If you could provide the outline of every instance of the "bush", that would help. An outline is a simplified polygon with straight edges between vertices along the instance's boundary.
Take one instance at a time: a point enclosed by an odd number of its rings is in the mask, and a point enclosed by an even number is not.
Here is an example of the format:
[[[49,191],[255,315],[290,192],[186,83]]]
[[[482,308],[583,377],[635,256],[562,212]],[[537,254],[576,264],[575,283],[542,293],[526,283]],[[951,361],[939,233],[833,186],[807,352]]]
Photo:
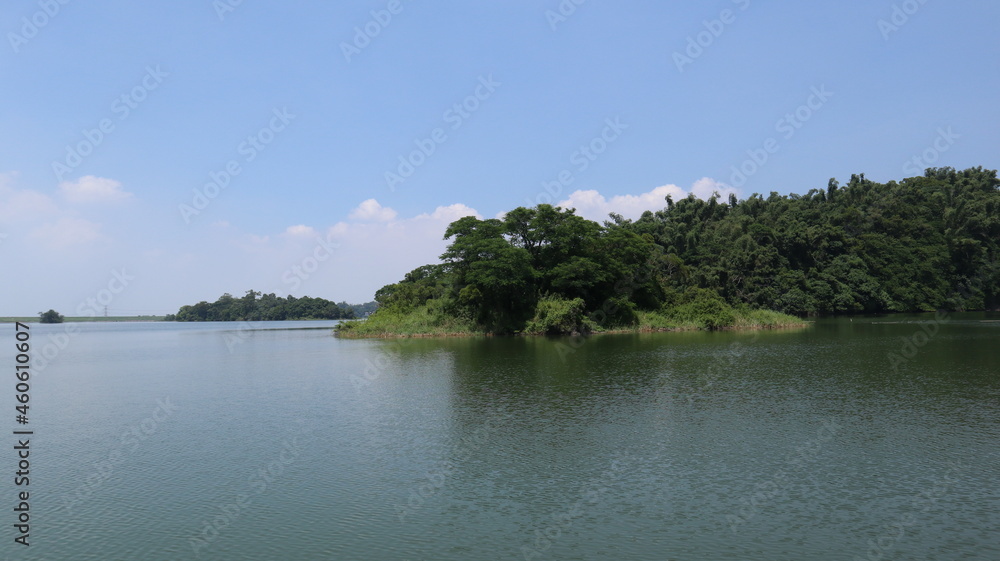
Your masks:
[[[582,298],[567,299],[556,296],[546,296],[539,300],[536,306],[534,317],[525,324],[524,332],[530,334],[568,334],[589,331],[591,326],[585,315],[585,302]]]
[[[43,313],[39,313],[40,319],[40,323],[62,323],[64,320],[64,316],[63,316],[51,308],[49,311]]]
[[[733,308],[716,292],[708,289],[692,288],[684,293],[680,304],[668,311],[668,315],[681,322],[692,323],[704,329],[717,329],[734,325],[736,317]]]
[[[601,324],[606,327],[627,327],[635,325],[638,321],[637,308],[636,304],[628,298],[624,296],[615,296],[607,300],[605,304],[600,310],[604,312]],[[597,312],[591,315],[592,319]]]

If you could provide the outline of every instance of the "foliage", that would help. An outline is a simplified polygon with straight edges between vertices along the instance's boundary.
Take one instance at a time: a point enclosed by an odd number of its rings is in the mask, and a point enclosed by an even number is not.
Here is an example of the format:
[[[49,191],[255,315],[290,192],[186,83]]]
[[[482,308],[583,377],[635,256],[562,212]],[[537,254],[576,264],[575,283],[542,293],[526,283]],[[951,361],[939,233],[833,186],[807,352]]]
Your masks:
[[[456,316],[444,310],[444,300],[432,300],[416,307],[400,308],[381,308],[367,319],[346,321],[337,325],[338,335],[350,337],[379,337],[425,335],[453,335],[458,334],[471,335],[484,333],[482,329],[469,319]]]
[[[585,303],[582,298],[567,299],[559,296],[547,296],[540,299],[536,305],[534,317],[525,325],[524,332],[531,334],[583,333],[591,330],[591,326],[586,315]]]
[[[47,311],[39,314],[40,320],[39,318],[40,323],[50,324],[59,323],[63,323],[65,317],[52,309]]]
[[[734,325],[736,316],[732,307],[717,293],[711,290],[698,288],[690,288],[684,295],[680,303],[668,311],[667,315],[681,323],[689,323],[705,329],[717,329]]]
[[[203,301],[193,305],[183,305],[175,315],[167,317],[167,321],[268,321],[330,319],[349,319],[355,317],[353,311],[335,303],[321,298],[301,297],[289,296],[285,298],[277,297],[274,293],[266,294],[250,290],[241,298],[235,298],[228,293],[223,294],[216,302],[210,303]]]
[[[603,225],[578,217],[573,210],[545,205],[511,210],[501,219],[460,218],[448,227],[444,238],[450,241],[440,264],[421,267],[375,293],[379,308],[364,324],[348,324],[343,331],[388,333],[449,330],[495,333],[566,333],[615,329],[724,328],[763,328],[802,323],[789,315],[999,308],[1000,300],[1000,194],[996,171],[974,168],[959,172],[949,168],[930,168],[924,176],[878,184],[856,174],[844,188],[832,179],[825,190],[815,188],[804,195],[754,194],[745,200],[689,197],[675,202],[667,196],[665,208],[632,221],[613,214]]]
[[[846,187],[831,179],[826,190],[813,189],[804,195],[780,196],[773,192],[767,199],[756,193],[742,202],[732,198],[728,204],[687,197],[660,211],[645,213],[639,220],[621,225],[637,233],[652,236],[664,253],[682,265],[684,273],[674,276],[674,287],[682,291],[692,287],[717,291],[730,305],[742,304],[800,314],[925,311],[940,309],[995,309],[1000,307],[1000,194],[996,171],[973,168],[960,172],[950,168],[930,168],[922,176],[881,184],[854,174]]]

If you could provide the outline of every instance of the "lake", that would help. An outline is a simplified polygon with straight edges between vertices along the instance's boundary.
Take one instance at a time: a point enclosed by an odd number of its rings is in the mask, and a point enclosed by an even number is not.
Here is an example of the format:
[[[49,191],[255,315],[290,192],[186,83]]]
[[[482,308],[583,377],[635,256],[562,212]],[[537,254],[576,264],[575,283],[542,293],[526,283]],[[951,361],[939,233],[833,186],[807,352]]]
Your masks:
[[[821,319],[808,329],[758,332],[693,332],[595,336],[587,339],[509,338],[342,340],[330,335],[335,322],[32,324],[33,364],[29,425],[17,425],[9,409],[8,427],[31,429],[30,548],[13,544],[15,456],[10,432],[4,458],[5,553],[10,559],[87,560],[459,560],[536,559],[709,560],[1000,559],[1000,314],[967,313]],[[0,325],[0,363],[14,367],[14,326]],[[5,402],[13,409],[14,381],[9,377]]]

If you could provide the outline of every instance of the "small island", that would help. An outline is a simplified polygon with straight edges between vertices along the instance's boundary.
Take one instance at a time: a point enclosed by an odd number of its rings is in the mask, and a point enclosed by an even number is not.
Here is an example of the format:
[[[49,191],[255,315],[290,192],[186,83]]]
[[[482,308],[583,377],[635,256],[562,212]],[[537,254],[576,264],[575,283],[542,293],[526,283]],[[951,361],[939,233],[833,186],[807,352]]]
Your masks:
[[[531,209],[520,207],[507,213],[502,220],[465,217],[451,223],[444,236],[453,241],[442,257],[444,263],[419,267],[398,283],[385,286],[375,294],[380,308],[365,321],[345,321],[337,326],[337,334],[343,337],[361,337],[580,334],[691,329],[751,329],[805,326],[798,317],[726,302],[716,291],[695,287],[677,291],[672,282],[688,274],[681,263],[655,243],[652,237],[631,231],[621,219],[602,225],[576,215],[574,210],[543,204]]]
[[[813,189],[804,195],[755,194],[742,201],[731,195],[726,203],[717,195],[705,200],[690,196],[676,202],[666,196],[666,207],[633,221],[614,214],[603,225],[578,216],[574,210],[543,204],[533,208],[518,207],[499,218],[464,217],[450,224],[443,237],[450,242],[439,264],[421,266],[376,292],[377,311],[364,321],[345,321],[336,327],[340,337],[395,337],[455,335],[560,334],[682,330],[761,329],[807,326],[802,317],[836,314],[990,310],[1000,308],[1000,228],[997,172],[979,167],[956,172],[953,168],[929,168],[923,176],[880,184],[854,174],[846,187],[831,178],[826,189]]]

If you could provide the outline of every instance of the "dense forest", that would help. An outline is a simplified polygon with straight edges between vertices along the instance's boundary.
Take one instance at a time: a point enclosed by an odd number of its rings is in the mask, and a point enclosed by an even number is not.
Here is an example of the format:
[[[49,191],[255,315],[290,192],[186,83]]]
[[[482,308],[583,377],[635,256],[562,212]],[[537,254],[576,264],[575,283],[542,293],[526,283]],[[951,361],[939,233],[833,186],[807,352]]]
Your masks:
[[[881,184],[855,174],[844,187],[832,178],[825,190],[814,189],[803,195],[755,195],[739,203],[731,197],[728,204],[689,197],[675,203],[668,200],[665,210],[647,213],[633,223],[616,219],[617,226],[653,238],[658,247],[678,261],[677,288],[695,286],[715,291],[728,301],[799,314],[868,313],[996,309],[1000,304],[1000,183],[995,170],[931,168],[922,176]]]
[[[350,305],[345,302],[337,303],[320,298],[303,297],[299,298],[292,296],[281,298],[272,293],[268,294],[250,290],[242,298],[235,298],[227,292],[213,303],[203,301],[193,305],[182,306],[176,315],[167,315],[165,321],[277,321],[288,320],[349,319],[366,316],[378,306],[373,302],[355,306]]]
[[[825,189],[814,189],[803,195],[755,194],[745,200],[689,197],[675,202],[667,197],[664,208],[633,221],[613,214],[603,225],[577,216],[574,210],[544,205],[512,210],[501,219],[461,218],[450,225],[444,236],[450,242],[440,264],[423,266],[375,293],[380,309],[366,322],[344,323],[341,334],[364,336],[430,332],[551,333],[602,330],[634,326],[650,327],[693,326],[705,328],[782,325],[791,322],[767,310],[799,315],[994,309],[1000,306],[1000,194],[996,171],[974,168],[963,171],[931,168],[922,176],[881,184],[855,174],[844,187],[832,178]]]

